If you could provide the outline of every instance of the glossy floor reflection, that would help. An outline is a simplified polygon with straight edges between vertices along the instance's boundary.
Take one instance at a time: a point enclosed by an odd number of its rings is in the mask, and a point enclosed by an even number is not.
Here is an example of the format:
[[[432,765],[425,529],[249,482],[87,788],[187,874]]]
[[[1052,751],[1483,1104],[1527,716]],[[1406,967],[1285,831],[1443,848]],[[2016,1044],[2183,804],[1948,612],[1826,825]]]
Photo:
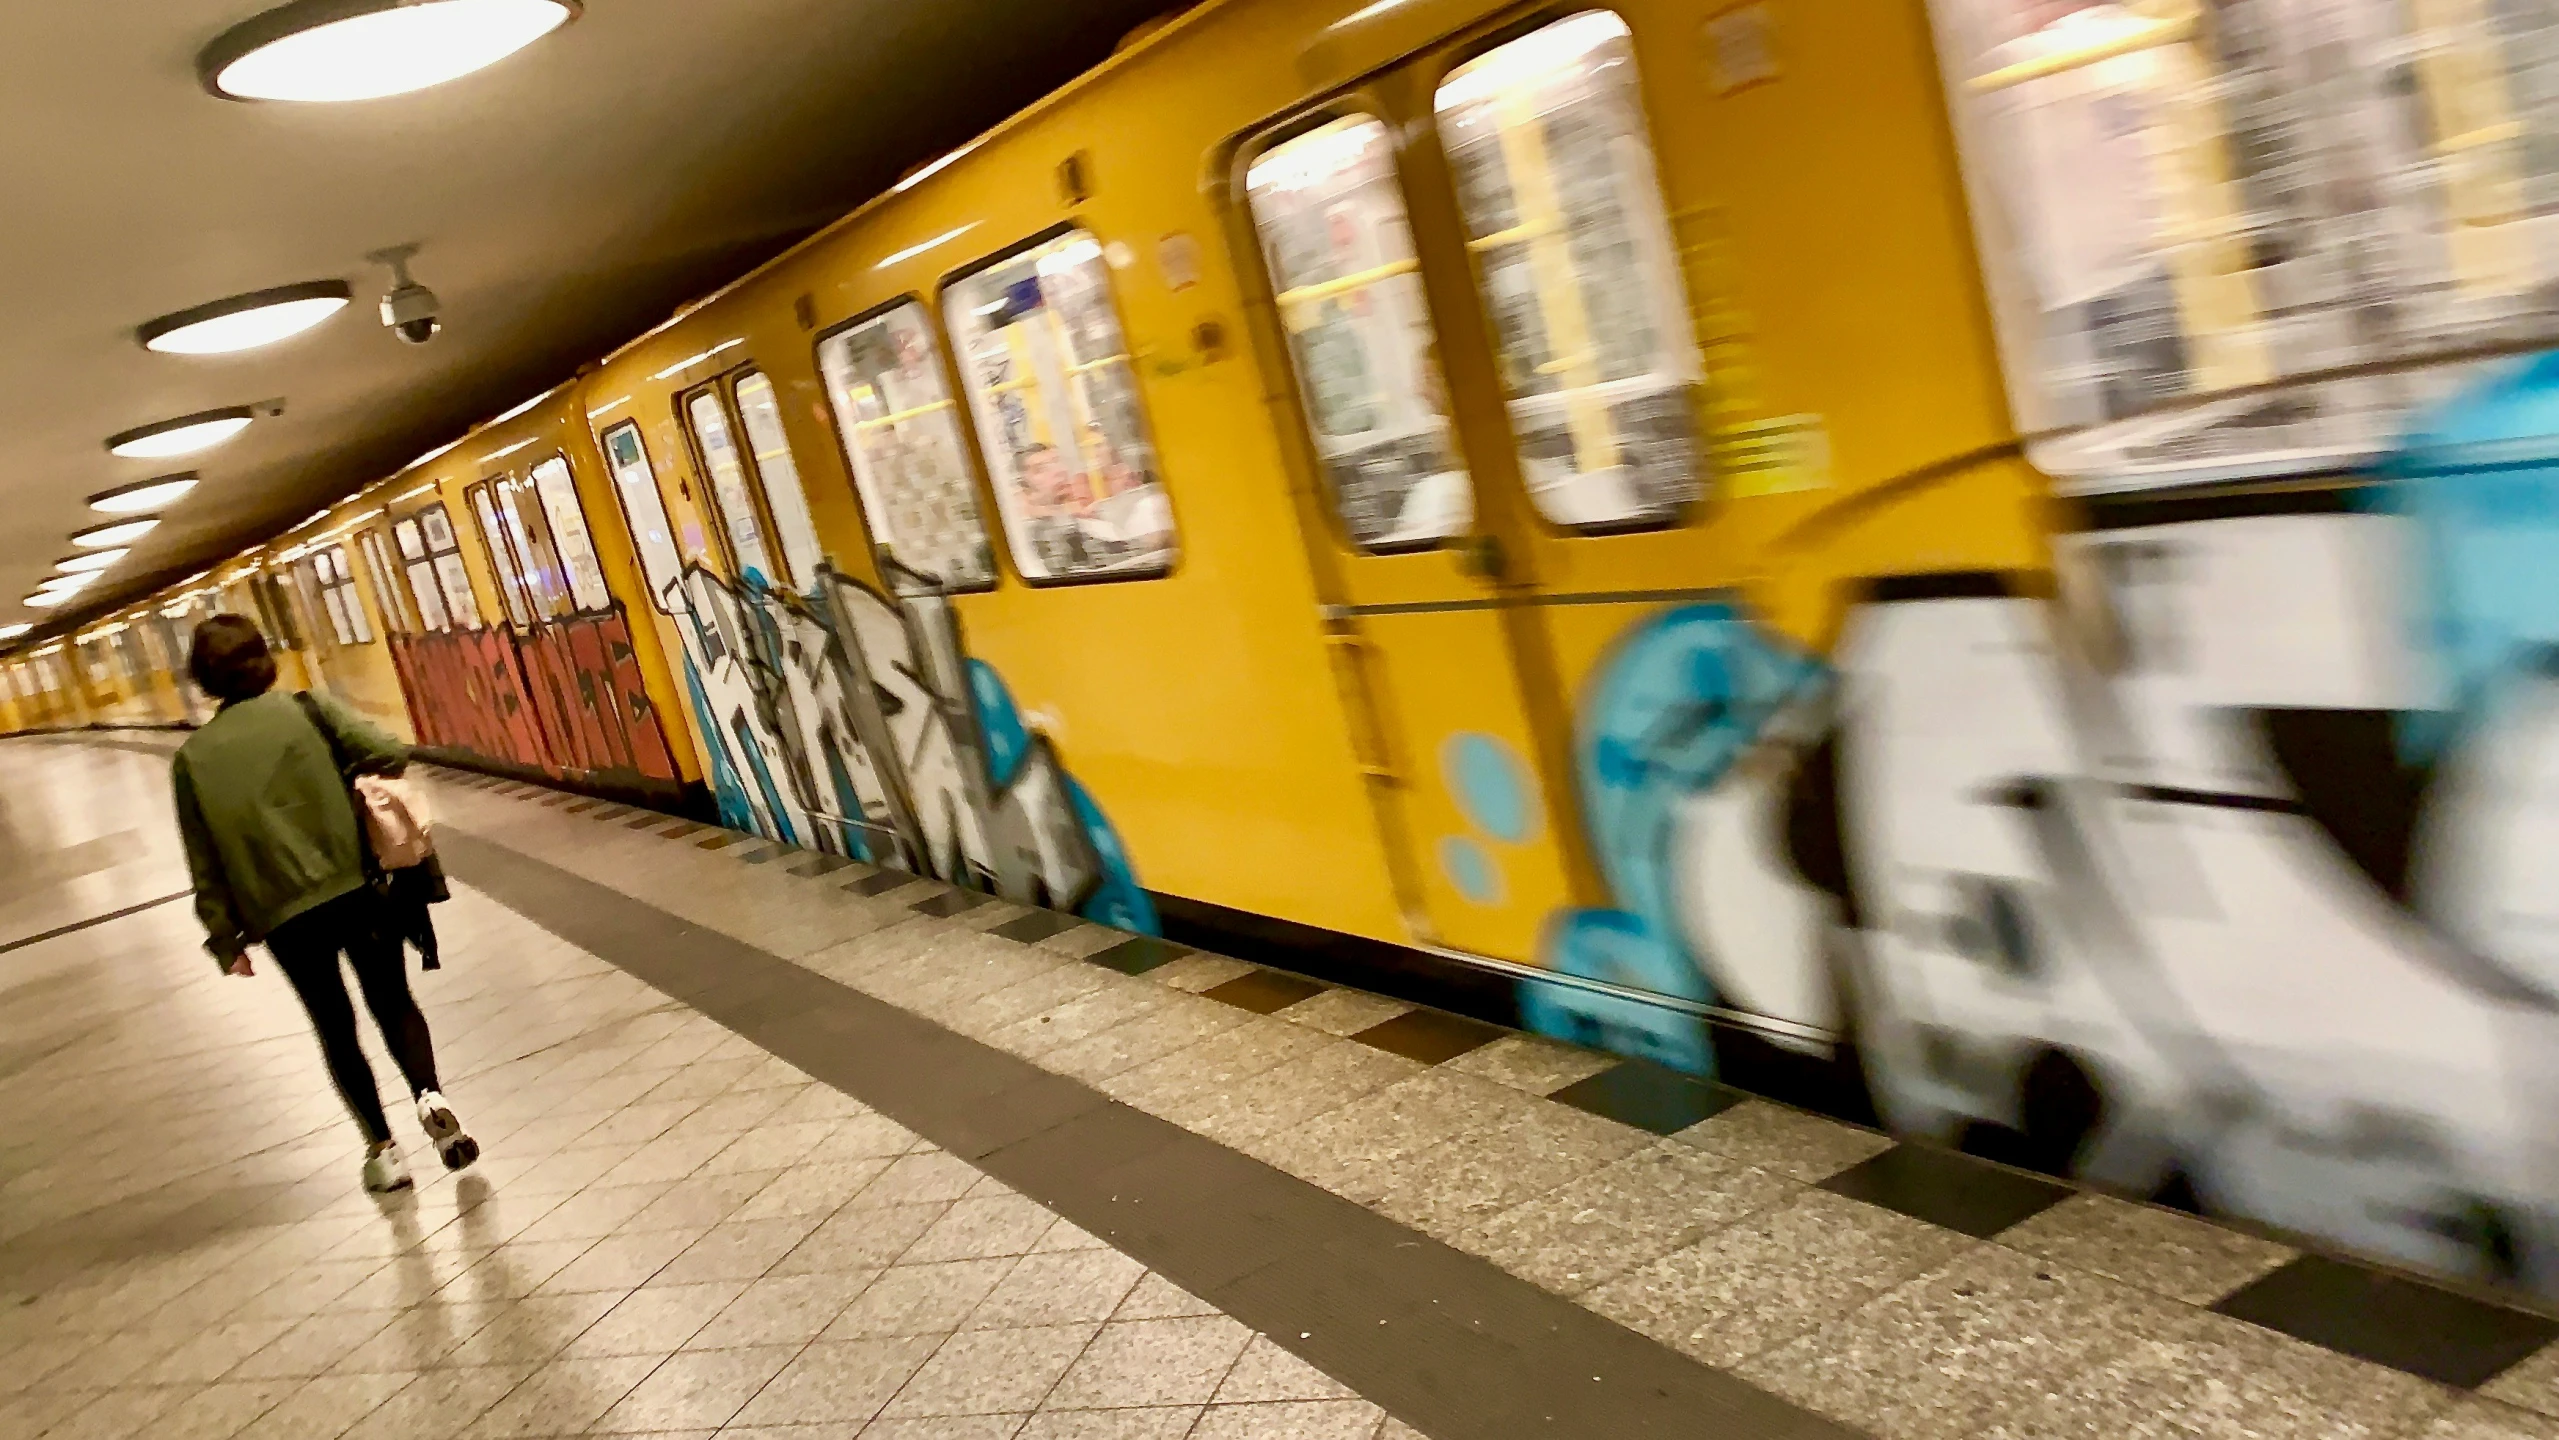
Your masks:
[[[765,1440],[1359,1440],[1696,1435],[1726,1440],[2270,1440],[2559,1440],[2559,1321],[2495,1297],[2456,1294],[2291,1244],[1918,1146],[1669,1072],[890,873],[533,788],[430,774],[457,897],[439,913],[448,968],[418,979],[453,1097],[489,1150],[463,1178],[441,1174],[408,1129],[420,1189],[383,1203],[356,1188],[357,1143],[282,980],[220,978],[196,944],[168,831],[164,736],[0,743],[0,852],[11,864],[0,933],[0,1437],[753,1435]]]
[[[0,978],[0,1435],[51,1440],[501,1436],[632,1434],[925,1437],[1038,1436],[1367,1437],[1405,1433],[1343,1387],[978,1170],[465,888],[441,913],[448,968],[418,979],[455,1100],[490,1150],[476,1172],[446,1177],[397,1109],[421,1185],[382,1202],[357,1189],[357,1138],[326,1085],[302,1017],[280,978],[226,979],[201,955],[189,910],[176,902],[13,951]],[[133,853],[90,872],[61,866],[10,898],[12,928],[169,890],[162,800],[149,756],[0,746],[0,787],[18,855],[61,855],[81,816],[95,834],[136,836]]]

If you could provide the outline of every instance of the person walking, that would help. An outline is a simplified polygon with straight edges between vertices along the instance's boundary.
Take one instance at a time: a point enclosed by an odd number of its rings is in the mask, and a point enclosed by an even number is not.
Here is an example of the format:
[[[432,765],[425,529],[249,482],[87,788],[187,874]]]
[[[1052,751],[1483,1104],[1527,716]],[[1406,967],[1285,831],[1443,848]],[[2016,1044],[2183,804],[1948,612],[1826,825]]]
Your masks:
[[[199,624],[190,643],[188,674],[219,708],[180,748],[172,766],[177,817],[208,950],[228,975],[253,975],[249,946],[263,942],[309,1014],[333,1082],[366,1137],[363,1184],[380,1193],[411,1184],[358,1036],[339,957],[352,965],[369,1011],[413,1095],[419,1121],[447,1168],[459,1170],[477,1158],[478,1148],[440,1092],[429,1027],[408,988],[401,939],[367,873],[365,839],[338,753],[357,771],[396,774],[407,763],[407,748],[327,696],[275,693],[276,663],[258,626],[242,616],[222,613]]]

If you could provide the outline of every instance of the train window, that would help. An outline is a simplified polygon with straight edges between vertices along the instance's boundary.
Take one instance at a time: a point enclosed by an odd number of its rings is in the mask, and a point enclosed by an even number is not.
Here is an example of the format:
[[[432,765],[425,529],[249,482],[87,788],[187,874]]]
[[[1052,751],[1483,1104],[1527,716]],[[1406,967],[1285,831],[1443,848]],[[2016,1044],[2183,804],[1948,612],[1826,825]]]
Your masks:
[[[291,593],[285,577],[263,572],[251,578],[250,588],[260,619],[269,635],[281,649],[300,652],[307,648],[303,627],[293,605]]]
[[[459,541],[443,503],[429,504],[414,517],[428,574],[450,624],[475,629],[484,623],[466,563],[460,553]],[[428,588],[414,587],[423,598]],[[411,568],[412,579],[416,580],[416,567]]]
[[[326,623],[326,635],[335,646],[342,647],[353,644],[352,631],[346,624],[342,608],[335,599],[328,566],[323,554],[315,554],[306,558],[293,569],[296,586],[308,598],[317,598],[313,607],[318,617]]]
[[[332,552],[322,552],[311,559],[314,580],[321,602],[321,608],[329,622],[331,636],[340,647],[357,644],[357,629],[345,610],[346,595],[341,592],[342,581]]]
[[[994,563],[956,413],[925,308],[912,300],[824,337],[817,352],[844,449],[880,556],[882,573],[896,590],[929,592],[983,590],[995,582]]]
[[[371,644],[375,638],[371,620],[366,610],[350,563],[347,549],[342,545],[332,549],[333,564],[352,631],[358,644]]]
[[[292,565],[287,573],[287,584],[302,600],[306,608],[326,626],[315,626],[333,645],[342,647],[352,643],[351,636],[345,629],[342,613],[329,602],[326,584],[319,574],[317,557],[308,557]]]
[[[280,611],[290,616],[291,627],[297,632],[296,649],[317,649],[325,639],[333,649],[338,643],[332,630],[326,627],[326,613],[320,602],[320,593],[308,559],[301,563],[285,567],[274,576]]]
[[[654,606],[667,609],[669,592],[677,585],[683,563],[672,536],[672,528],[646,452],[639,425],[627,419],[603,432],[602,446]]]
[[[370,643],[373,636],[343,547],[333,547],[316,553],[310,560],[311,571],[334,637],[340,646]]]
[[[419,621],[427,631],[450,630],[452,622],[444,604],[434,566],[427,554],[417,518],[396,521],[393,528],[395,544],[401,556],[408,590],[417,608]]]
[[[389,559],[379,529],[367,529],[358,536],[358,552],[363,558],[370,583],[381,609],[385,630],[414,634],[421,628],[414,602]]]
[[[685,413],[709,479],[715,505],[736,574],[770,585],[778,576],[765,544],[762,522],[718,390],[714,387],[697,391],[684,402]]]
[[[612,599],[569,465],[564,457],[556,455],[534,466],[528,478],[547,524],[573,609],[598,613],[610,608]]]
[[[488,555],[497,578],[502,603],[510,621],[519,628],[530,627],[534,611],[493,498],[493,488],[487,481],[466,489]]]
[[[755,473],[788,574],[787,581],[803,588],[814,588],[824,557],[794,457],[790,451],[773,383],[762,372],[749,372],[735,379],[733,393],[750,449]]]
[[[1028,581],[1137,578],[1164,573],[1175,556],[1174,520],[1141,411],[1129,355],[1112,303],[1102,247],[1088,232],[1070,228],[952,281],[944,295],[944,320],[957,348],[976,426],[1016,564]]]
[[[1380,550],[1429,544],[1466,531],[1473,517],[1469,477],[1454,445],[1409,227],[1386,128],[1373,116],[1352,113],[1273,145],[1254,159],[1247,170],[1246,195],[1266,254],[1307,417],[1326,473],[1336,511],[1357,545]]]
[[[1696,396],[1702,373],[1641,107],[1630,33],[1616,14],[1591,10],[1554,22],[1459,65],[1437,88],[1436,111],[1493,329],[1524,481],[1543,516],[1577,530],[1617,530],[1670,525],[1701,491]]]
[[[491,489],[537,618],[557,618],[572,609],[564,577],[564,568],[541,506],[522,477],[500,477]]]
[[[488,484],[524,594],[536,620],[563,617],[574,609],[557,540],[529,480],[510,475],[497,477]]]
[[[2389,447],[2406,411],[2460,383],[2454,362],[2548,333],[2559,320],[2559,20],[2542,4],[2412,5],[2393,0],[2250,0],[2155,7],[2091,0],[1931,0],[2014,406],[2040,468],[2090,488],[2327,470],[2361,463]]]

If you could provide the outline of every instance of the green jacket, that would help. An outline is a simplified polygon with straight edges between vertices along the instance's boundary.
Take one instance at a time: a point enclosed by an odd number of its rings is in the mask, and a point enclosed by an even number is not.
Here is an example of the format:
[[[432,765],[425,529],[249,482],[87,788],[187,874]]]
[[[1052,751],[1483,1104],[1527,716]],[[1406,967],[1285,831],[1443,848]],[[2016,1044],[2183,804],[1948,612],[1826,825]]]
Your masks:
[[[259,697],[226,705],[180,747],[172,763],[175,808],[209,949],[222,964],[293,917],[363,886],[365,879],[357,816],[328,745],[293,693],[273,689]],[[342,750],[362,768],[398,768],[409,756],[405,747],[328,696],[313,692]]]

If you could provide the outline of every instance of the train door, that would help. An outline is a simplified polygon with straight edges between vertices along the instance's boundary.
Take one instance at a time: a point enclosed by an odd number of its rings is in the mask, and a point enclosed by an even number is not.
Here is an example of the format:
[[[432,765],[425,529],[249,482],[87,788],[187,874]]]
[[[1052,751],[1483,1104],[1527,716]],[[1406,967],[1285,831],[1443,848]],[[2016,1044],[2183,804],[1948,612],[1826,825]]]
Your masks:
[[[750,366],[686,392],[678,407],[706,478],[733,575],[776,590],[806,590],[814,587],[824,557],[802,484],[782,426],[776,393],[771,379]]]
[[[1794,757],[1824,721],[1822,668],[1742,602],[1740,552],[1753,543],[1741,511],[1709,502],[1710,436],[1715,500],[1817,488],[1829,473],[1823,425],[1816,417],[1766,418],[1717,293],[1718,210],[1691,163],[1681,206],[1670,203],[1638,63],[1637,25],[1656,47],[1692,43],[1683,11],[1633,0],[1623,7],[1548,13],[1461,39],[1410,66],[1416,117],[1409,143],[1444,166],[1444,222],[1416,228],[1425,271],[1453,278],[1447,328],[1477,324],[1493,414],[1479,448],[1514,499],[1517,644],[1541,663],[1538,715],[1552,789],[1571,798],[1559,819],[1590,864],[1591,886],[1542,928],[1539,965],[1576,984],[1524,994],[1534,1024],[1696,1067],[1709,1063],[1703,1037],[1675,1011],[1739,1019],[1784,1044],[1819,1044],[1837,1029],[1825,950],[1830,901],[1792,870],[1789,823]],[[1639,1009],[1589,997],[1592,985],[1657,1002]],[[1718,348],[1713,388],[1701,340]]]
[[[1303,464],[1318,480],[1299,495],[1338,674],[1355,717],[1411,925],[1424,942],[1513,963],[1534,963],[1547,919],[1587,890],[1572,831],[1555,823],[1572,812],[1558,753],[1551,755],[1553,678],[1532,617],[1523,610],[1526,519],[1502,449],[1485,443],[1501,423],[1486,380],[1482,327],[1446,295],[1452,277],[1429,273],[1415,242],[1434,219],[1446,225],[1445,174],[1430,151],[1396,144],[1428,103],[1409,75],[1391,75],[1254,137],[1237,157],[1243,208],[1265,265],[1275,308],[1268,338],[1284,352],[1296,393],[1281,431],[1299,439]]]
[[[1732,556],[1706,523],[1708,394],[1698,336],[1714,328],[1688,295],[1687,271],[1706,246],[1677,225],[1654,162],[1629,25],[1599,8],[1525,20],[1443,43],[1246,147],[1242,178],[1330,511],[1318,569],[1332,568],[1338,642],[1375,672],[1367,705],[1391,736],[1398,774],[1384,787],[1417,892],[1444,944],[1694,1006],[1716,1000],[1678,933],[1684,911],[1664,861],[1674,830],[1770,824],[1771,806],[1741,802],[1732,816],[1692,816],[1661,797],[1733,762],[1802,696],[1805,668],[1745,624],[1732,597]],[[1742,436],[1743,461],[1771,489],[1819,463],[1818,434]],[[1716,875],[1753,893],[1727,912],[1767,916],[1800,897],[1760,875]]]

